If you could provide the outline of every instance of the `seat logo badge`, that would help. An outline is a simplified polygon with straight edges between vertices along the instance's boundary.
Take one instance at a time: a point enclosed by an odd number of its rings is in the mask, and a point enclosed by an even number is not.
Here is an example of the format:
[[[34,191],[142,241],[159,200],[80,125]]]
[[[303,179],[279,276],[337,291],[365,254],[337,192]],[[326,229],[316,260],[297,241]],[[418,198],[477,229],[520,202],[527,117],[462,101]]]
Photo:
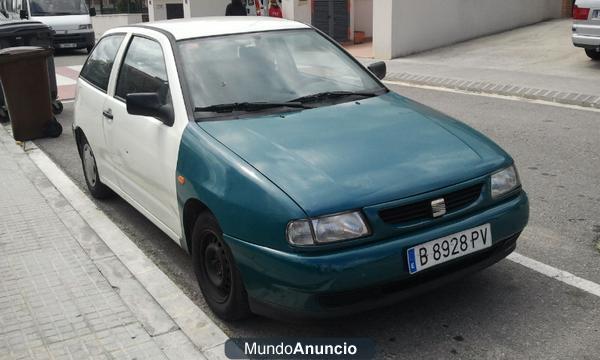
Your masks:
[[[442,198],[434,200],[431,203],[432,213],[434,218],[437,218],[442,216],[446,214],[446,207],[445,200]]]

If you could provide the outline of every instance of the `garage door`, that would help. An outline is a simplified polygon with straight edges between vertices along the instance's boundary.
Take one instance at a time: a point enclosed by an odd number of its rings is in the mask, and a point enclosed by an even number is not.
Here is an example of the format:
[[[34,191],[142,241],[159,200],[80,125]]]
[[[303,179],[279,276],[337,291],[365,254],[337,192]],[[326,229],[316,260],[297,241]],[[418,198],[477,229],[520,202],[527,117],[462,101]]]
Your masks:
[[[167,19],[174,19],[183,18],[184,16],[183,4],[166,4],[166,13]]]
[[[349,22],[348,0],[313,0],[313,4],[312,25],[334,38],[335,40],[340,42],[348,40]]]

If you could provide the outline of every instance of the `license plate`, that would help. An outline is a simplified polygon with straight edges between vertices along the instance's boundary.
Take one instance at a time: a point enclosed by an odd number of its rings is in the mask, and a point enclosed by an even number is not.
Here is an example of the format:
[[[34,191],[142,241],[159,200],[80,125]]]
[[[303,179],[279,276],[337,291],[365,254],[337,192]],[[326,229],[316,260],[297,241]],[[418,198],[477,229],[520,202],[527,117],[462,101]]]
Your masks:
[[[61,48],[73,48],[77,47],[77,44],[71,43],[66,43],[62,44],[58,44],[58,47]]]
[[[481,226],[466,230],[413,247],[407,250],[408,265],[410,274],[414,274],[418,272],[469,254],[488,248],[492,245],[491,227],[489,223]]]

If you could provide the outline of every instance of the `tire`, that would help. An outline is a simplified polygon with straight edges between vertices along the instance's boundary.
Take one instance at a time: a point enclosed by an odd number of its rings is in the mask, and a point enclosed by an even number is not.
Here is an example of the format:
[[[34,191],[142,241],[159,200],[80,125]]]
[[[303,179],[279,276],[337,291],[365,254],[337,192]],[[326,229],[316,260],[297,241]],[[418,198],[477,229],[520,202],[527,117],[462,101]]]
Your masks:
[[[58,115],[62,113],[64,109],[63,103],[59,100],[56,100],[52,102],[52,111],[54,115]]]
[[[600,60],[600,49],[585,49],[586,54],[593,60]]]
[[[97,199],[105,199],[112,196],[113,192],[104,184],[100,180],[93,151],[86,138],[82,136],[80,147],[80,151],[84,175],[88,189],[92,196]]]
[[[200,288],[208,305],[215,314],[220,318],[227,321],[243,320],[251,315],[248,303],[248,297],[240,274],[229,248],[223,240],[222,232],[215,217],[208,212],[201,213],[195,223],[192,236],[192,249],[193,265]]]

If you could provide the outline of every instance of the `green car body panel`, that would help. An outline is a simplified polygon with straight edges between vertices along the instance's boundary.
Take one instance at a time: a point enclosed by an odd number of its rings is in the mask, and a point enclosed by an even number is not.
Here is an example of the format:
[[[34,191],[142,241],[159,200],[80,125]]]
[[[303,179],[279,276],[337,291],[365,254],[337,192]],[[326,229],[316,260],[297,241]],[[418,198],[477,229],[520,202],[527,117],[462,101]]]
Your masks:
[[[322,305],[321,295],[337,294],[415,279],[407,270],[406,250],[413,246],[487,223],[491,224],[493,243],[517,236],[527,224],[529,211],[527,195],[520,189],[500,199],[491,199],[489,187],[490,174],[513,164],[512,158],[488,138],[460,122],[427,107],[390,92],[373,98],[304,110],[217,121],[190,122],[181,140],[177,174],[186,177],[186,184],[178,187],[178,200],[182,211],[188,201],[198,199],[217,217],[240,271],[253,306],[318,316],[344,314],[364,308],[358,304],[335,308]],[[361,209],[371,229],[369,237],[309,248],[297,248],[286,242],[286,225],[292,220],[343,212]],[[430,199],[475,184],[482,184],[482,193],[476,201],[443,217],[396,225],[383,222],[377,213],[383,209]],[[433,268],[437,271],[460,264],[460,258]]]

